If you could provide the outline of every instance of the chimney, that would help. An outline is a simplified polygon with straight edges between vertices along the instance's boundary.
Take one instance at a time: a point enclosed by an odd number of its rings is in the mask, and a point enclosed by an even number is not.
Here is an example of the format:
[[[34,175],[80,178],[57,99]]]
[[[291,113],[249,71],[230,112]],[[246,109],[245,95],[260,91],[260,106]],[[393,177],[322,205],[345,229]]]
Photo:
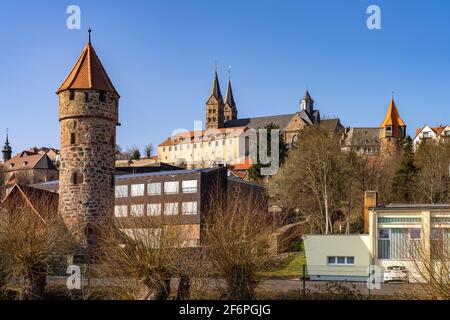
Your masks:
[[[370,208],[377,207],[378,203],[378,193],[375,191],[366,191],[364,197],[364,234],[369,234],[369,223],[370,223],[369,219],[370,215],[369,214]]]

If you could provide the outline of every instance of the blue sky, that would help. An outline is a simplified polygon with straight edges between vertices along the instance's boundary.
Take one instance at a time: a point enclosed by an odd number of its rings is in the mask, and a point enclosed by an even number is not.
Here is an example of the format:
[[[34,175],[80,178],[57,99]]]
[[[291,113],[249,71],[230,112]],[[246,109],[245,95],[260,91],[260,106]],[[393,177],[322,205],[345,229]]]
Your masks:
[[[67,75],[86,43],[88,25],[93,27],[93,44],[121,97],[120,110],[122,127],[118,128],[118,143],[124,147],[134,145],[159,144],[176,128],[193,129],[193,120],[203,120],[206,100],[210,90],[215,61],[217,61],[223,91],[225,91],[228,65],[232,65],[232,79],[240,117],[293,113],[299,109],[299,101],[308,87],[322,114],[329,117],[339,116],[344,124],[350,126],[378,126],[383,119],[393,90],[401,115],[408,126],[409,135],[424,124],[437,125],[450,122],[450,2],[445,0],[423,1],[334,0],[296,1],[243,0],[141,1],[44,1],[1,1],[0,6],[0,36],[2,43],[0,54],[0,144],[8,126],[15,153],[31,146],[59,146],[59,129],[55,91]],[[382,12],[382,30],[371,31],[366,28],[366,9],[371,4],[380,5]],[[66,29],[66,8],[72,4],[80,5],[82,13],[82,30]]]

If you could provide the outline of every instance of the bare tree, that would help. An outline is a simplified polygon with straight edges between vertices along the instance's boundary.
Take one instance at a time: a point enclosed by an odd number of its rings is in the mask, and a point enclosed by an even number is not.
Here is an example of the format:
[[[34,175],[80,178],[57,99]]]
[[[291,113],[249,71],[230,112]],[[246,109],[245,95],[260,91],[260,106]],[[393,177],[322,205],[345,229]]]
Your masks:
[[[191,278],[201,270],[201,251],[190,247],[190,240],[193,236],[190,229],[181,223],[182,216],[176,215],[168,217],[159,214],[154,216],[150,215],[138,217],[132,217],[118,220],[115,227],[104,230],[101,242],[103,251],[98,270],[99,276],[106,281],[105,286],[111,288],[110,296],[123,300],[165,300],[169,298],[171,291],[171,278],[180,278],[177,299],[190,299]]]
[[[141,154],[139,150],[139,147],[135,145],[134,145],[130,147],[129,147],[126,152],[130,157],[130,160],[139,160],[141,158]]]
[[[281,205],[293,209],[298,209],[309,218],[310,223],[318,227],[326,234],[333,232],[333,216],[339,209],[339,198],[341,194],[341,188],[343,156],[340,146],[339,136],[312,126],[302,131],[295,149],[291,151],[285,164],[269,185],[271,194],[278,200]]]
[[[275,264],[277,251],[271,246],[272,222],[262,201],[255,197],[248,197],[244,198],[237,192],[223,196],[215,196],[208,216],[205,220],[205,228],[204,233],[206,246],[208,251],[207,258],[211,273],[222,275],[225,279],[225,286],[218,282],[226,299],[239,300],[256,299],[256,289],[260,281],[260,272],[269,270]]]
[[[17,200],[6,204],[0,217],[0,253],[4,275],[10,280],[6,285],[16,292],[19,299],[43,299],[46,285],[46,278],[49,272],[52,259],[67,252],[71,240],[63,222],[57,214],[57,203],[49,198],[41,197],[37,200],[39,205],[35,207],[28,201]]]
[[[415,159],[418,169],[419,169],[416,182],[418,187],[415,197],[417,201],[424,201],[431,204],[438,203],[447,203],[450,199],[450,144],[437,141],[426,141],[419,145],[415,155]]]
[[[153,151],[153,145],[151,144],[149,144],[145,146],[144,150],[146,158],[151,158]]]
[[[430,241],[412,241],[409,246],[410,255],[409,264],[410,279],[415,282],[423,283],[419,290],[412,293],[421,298],[431,299],[450,300],[450,235],[448,229],[442,228],[431,228]]]

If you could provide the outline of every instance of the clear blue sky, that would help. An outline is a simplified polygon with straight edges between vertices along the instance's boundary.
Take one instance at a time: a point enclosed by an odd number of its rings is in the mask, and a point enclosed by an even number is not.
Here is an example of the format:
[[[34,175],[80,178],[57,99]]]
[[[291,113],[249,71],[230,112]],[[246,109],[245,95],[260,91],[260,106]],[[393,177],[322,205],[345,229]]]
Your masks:
[[[204,105],[210,90],[214,65],[217,60],[223,92],[226,86],[227,66],[231,65],[234,90],[240,117],[293,113],[298,110],[300,98],[308,87],[322,115],[339,117],[346,126],[378,126],[386,112],[392,91],[395,91],[397,104],[411,134],[426,123],[436,125],[450,122],[450,2],[445,0],[423,1],[334,0],[326,1],[209,0],[175,1],[57,1],[36,1],[1,1],[0,6],[0,38],[3,46],[0,52],[0,143],[3,144],[6,127],[10,128],[11,141],[16,152],[31,146],[59,146],[59,127],[57,115],[57,97],[54,92],[64,79],[80,54],[86,42],[88,25],[93,27],[93,44],[113,82],[122,96],[120,108],[122,126],[118,131],[118,143],[124,147],[135,144],[142,147],[148,143],[159,144],[176,128],[192,129],[194,120],[204,120]],[[366,10],[369,4],[378,4],[382,10],[382,31],[371,31],[366,28]],[[66,25],[66,7],[71,4],[80,5],[82,12],[82,30],[67,30]]]

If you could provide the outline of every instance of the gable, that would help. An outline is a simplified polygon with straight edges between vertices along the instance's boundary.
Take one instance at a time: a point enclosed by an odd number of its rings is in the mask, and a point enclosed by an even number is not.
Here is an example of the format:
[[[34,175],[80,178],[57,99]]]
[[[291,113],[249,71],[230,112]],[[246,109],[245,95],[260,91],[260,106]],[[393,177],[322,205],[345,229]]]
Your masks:
[[[306,124],[304,120],[298,115],[300,114],[296,114],[292,117],[291,121],[288,124],[285,129],[285,131],[298,131],[304,128]]]

